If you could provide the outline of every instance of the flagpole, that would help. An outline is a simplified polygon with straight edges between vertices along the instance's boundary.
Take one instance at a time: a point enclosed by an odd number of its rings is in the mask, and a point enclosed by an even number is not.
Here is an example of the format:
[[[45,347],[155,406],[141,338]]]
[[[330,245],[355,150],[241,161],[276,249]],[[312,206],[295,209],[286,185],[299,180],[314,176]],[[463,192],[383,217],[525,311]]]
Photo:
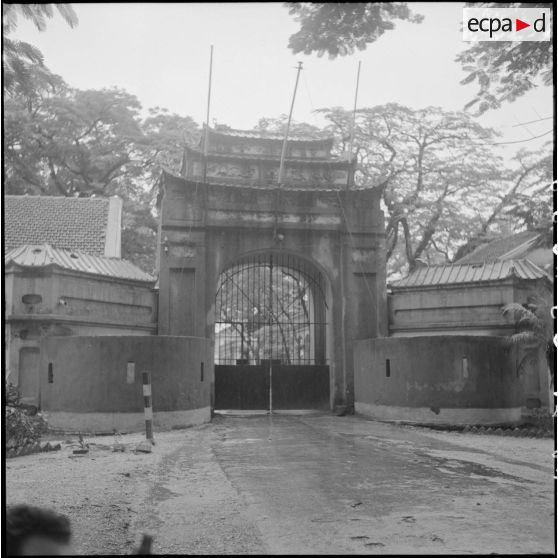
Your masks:
[[[284,162],[286,154],[287,143],[295,100],[300,73],[302,69],[302,62],[298,62],[297,73],[293,95],[286,129],[284,138],[283,143],[278,176],[278,185],[281,185],[283,181],[284,167]]]
[[[297,68],[297,73],[294,90],[291,103],[287,124],[283,141],[279,170],[277,180],[277,187],[275,193],[275,212],[274,219],[273,240],[277,241],[278,210],[280,195],[280,191],[284,176],[284,169],[288,138],[296,95],[299,80],[300,72],[302,69],[302,62],[298,62]]]
[[[210,114],[211,93],[212,79],[213,48],[213,45],[211,45],[210,48],[209,81],[208,86],[207,107],[205,133],[204,136],[204,146],[203,157],[204,161],[203,178],[203,182],[206,183],[207,171],[207,165],[208,143],[209,118]]]
[[[353,148],[355,132],[356,113],[357,103],[359,84],[361,65],[361,61],[359,61],[358,65],[356,85],[352,118],[351,122],[350,135],[350,141],[349,145],[348,158],[349,162],[352,162],[353,156]],[[349,188],[349,184],[350,176],[347,182],[347,189]]]

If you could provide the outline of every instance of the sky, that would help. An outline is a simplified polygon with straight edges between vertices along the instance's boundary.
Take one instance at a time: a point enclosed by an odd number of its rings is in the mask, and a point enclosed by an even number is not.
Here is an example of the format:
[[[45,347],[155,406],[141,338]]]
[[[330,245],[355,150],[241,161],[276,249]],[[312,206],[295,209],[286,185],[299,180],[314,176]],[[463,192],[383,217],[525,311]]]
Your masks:
[[[461,36],[462,3],[456,2],[411,3],[412,10],[425,16],[421,24],[396,21],[396,27],[362,51],[333,60],[315,55],[293,55],[287,46],[289,36],[298,30],[298,25],[282,3],[104,3],[73,4],[80,24],[72,30],[58,14],[48,23],[47,31],[39,32],[30,22],[20,19],[14,37],[37,46],[44,55],[46,65],[72,86],[82,89],[97,89],[116,86],[136,95],[145,110],[158,106],[183,116],[192,116],[199,124],[205,120],[208,82],[210,45],[214,45],[212,95],[210,121],[241,129],[253,128],[261,117],[274,117],[288,113],[294,86],[298,60],[303,64],[293,117],[297,121],[323,126],[322,118],[312,112],[316,109],[337,106],[352,109],[358,63],[362,63],[358,103],[361,108],[392,102],[415,108],[438,106],[448,110],[462,110],[478,88],[475,84],[464,86],[459,83],[465,74],[454,60],[458,52],[468,46]],[[552,119],[525,125],[517,125],[554,115],[552,87],[541,87],[496,111],[490,111],[478,119],[479,123],[501,132],[501,142],[522,142],[500,147],[508,154],[521,147],[536,148],[552,137],[534,138],[552,129]]]

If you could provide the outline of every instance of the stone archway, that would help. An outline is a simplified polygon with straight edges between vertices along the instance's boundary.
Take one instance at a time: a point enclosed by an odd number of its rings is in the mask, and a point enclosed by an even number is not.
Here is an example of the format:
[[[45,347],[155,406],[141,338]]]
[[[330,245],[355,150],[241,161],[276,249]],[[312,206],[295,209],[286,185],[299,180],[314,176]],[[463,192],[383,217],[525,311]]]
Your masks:
[[[353,341],[387,335],[387,319],[385,285],[385,259],[383,215],[379,206],[379,194],[373,190],[299,189],[284,187],[280,190],[228,184],[209,184],[174,176],[165,172],[161,178],[159,252],[159,334],[205,337],[215,341],[215,298],[220,272],[247,254],[254,253],[284,252],[297,255],[316,264],[327,278],[331,294],[331,320],[327,335],[328,357],[330,376],[330,407],[354,405]]]

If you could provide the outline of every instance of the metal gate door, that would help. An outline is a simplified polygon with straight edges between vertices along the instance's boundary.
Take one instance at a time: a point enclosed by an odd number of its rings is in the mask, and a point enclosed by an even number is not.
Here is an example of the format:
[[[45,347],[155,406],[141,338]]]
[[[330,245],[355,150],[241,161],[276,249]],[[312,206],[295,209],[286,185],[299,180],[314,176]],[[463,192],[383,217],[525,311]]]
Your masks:
[[[300,259],[293,256],[273,253],[245,259],[221,274],[216,297],[215,354],[215,409],[262,409],[327,408],[329,404],[329,370],[325,356],[326,303],[322,275]]]

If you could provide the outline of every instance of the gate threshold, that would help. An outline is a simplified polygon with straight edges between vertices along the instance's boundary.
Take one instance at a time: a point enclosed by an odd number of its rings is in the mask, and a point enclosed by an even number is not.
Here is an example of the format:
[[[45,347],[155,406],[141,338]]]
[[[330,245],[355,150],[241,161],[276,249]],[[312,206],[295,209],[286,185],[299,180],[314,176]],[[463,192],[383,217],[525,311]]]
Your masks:
[[[246,416],[265,416],[270,414],[269,411],[264,409],[260,410],[243,410],[233,409],[229,410],[225,409],[226,410],[215,410],[214,415],[235,416],[239,417]],[[295,415],[293,416],[301,415],[318,414],[323,413],[323,411],[312,409],[302,409],[298,410],[273,410],[273,415]]]

